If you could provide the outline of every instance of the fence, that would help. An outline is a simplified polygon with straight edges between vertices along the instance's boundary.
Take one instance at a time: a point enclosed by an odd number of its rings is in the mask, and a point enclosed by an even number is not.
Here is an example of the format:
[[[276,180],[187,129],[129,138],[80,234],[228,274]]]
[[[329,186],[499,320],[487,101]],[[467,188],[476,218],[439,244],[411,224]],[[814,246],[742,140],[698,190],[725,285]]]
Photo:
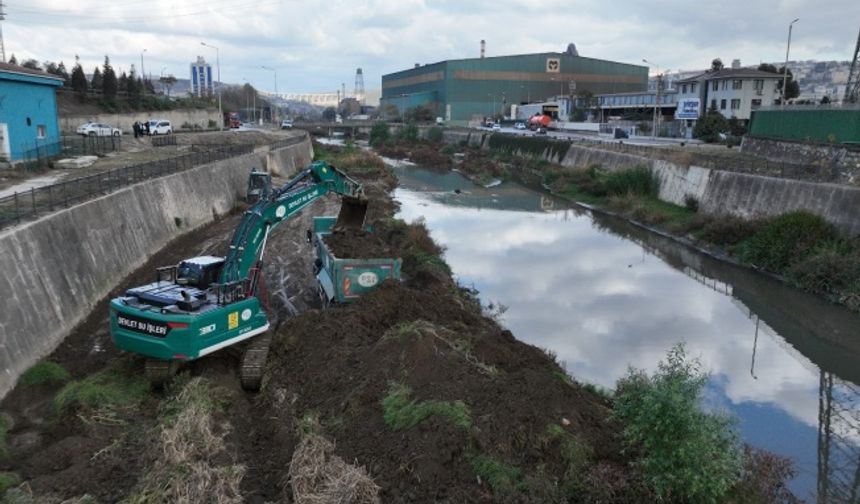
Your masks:
[[[838,181],[840,174],[839,168],[833,164],[816,165],[771,161],[763,157],[742,154],[734,151],[724,154],[700,152],[693,151],[691,146],[682,150],[674,147],[641,146],[628,144],[583,139],[572,142],[592,148],[630,154],[687,166],[693,165],[713,169],[820,182],[829,182]]]
[[[153,147],[173,146],[177,145],[177,139],[175,135],[165,135],[163,136],[153,136],[151,139],[151,143]]]
[[[298,136],[282,139],[274,142],[269,146],[272,150],[290,146],[295,145],[302,143],[305,139],[305,135]]]
[[[74,136],[62,136],[60,140],[55,142],[42,142],[26,143],[22,145],[22,161],[24,169],[32,169],[45,166],[52,157],[97,154],[102,154],[119,150],[122,144],[121,136],[86,137],[76,135]]]
[[[207,150],[194,150],[188,154],[121,168],[33,189],[22,193],[17,193],[0,199],[0,227],[5,227],[11,224],[84,201],[142,181],[186,170],[196,166],[254,152],[254,145],[229,145]]]

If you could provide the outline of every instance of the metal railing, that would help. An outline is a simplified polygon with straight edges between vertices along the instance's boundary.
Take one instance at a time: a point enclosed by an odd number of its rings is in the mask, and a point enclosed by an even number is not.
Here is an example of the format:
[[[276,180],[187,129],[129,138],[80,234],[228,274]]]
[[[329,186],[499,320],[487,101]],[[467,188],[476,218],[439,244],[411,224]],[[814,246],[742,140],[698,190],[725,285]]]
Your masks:
[[[287,138],[273,142],[270,146],[271,150],[282,148],[302,143],[306,139],[307,135],[298,136]]]
[[[201,165],[254,152],[254,145],[242,144],[224,146],[202,150],[193,150],[187,154],[120,168],[32,189],[0,198],[0,228],[4,227],[96,197],[142,181],[186,170]]]
[[[75,135],[73,136],[62,136],[59,141],[49,142],[36,141],[22,144],[22,169],[31,169],[45,167],[51,159],[64,156],[87,155],[103,154],[119,150],[123,144],[120,136],[86,136]]]
[[[151,145],[155,147],[173,146],[177,146],[177,137],[174,135],[164,135],[162,136],[155,136],[151,137]]]

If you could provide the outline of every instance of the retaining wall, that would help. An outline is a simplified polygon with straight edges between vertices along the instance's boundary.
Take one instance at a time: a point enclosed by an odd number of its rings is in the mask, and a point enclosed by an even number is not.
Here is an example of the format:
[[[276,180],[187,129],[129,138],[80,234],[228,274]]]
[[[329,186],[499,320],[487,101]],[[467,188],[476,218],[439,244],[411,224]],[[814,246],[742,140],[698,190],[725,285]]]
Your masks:
[[[849,184],[855,184],[860,183],[860,148],[841,145],[816,144],[751,137],[747,136],[743,139],[741,147],[742,152],[766,158],[770,161],[824,167],[831,169],[835,168],[837,180]]]
[[[717,170],[695,166],[684,166],[666,161],[572,144],[562,159],[556,159],[547,151],[541,157],[572,169],[588,167],[597,163],[607,170],[617,170],[639,165],[650,167],[660,180],[659,199],[683,206],[687,197],[692,196],[696,198],[702,211],[714,214],[730,214],[744,217],[773,216],[800,209],[806,209],[823,217],[833,224],[843,233],[849,236],[860,236],[860,187],[788,179]],[[474,146],[487,147],[489,136],[480,132],[446,131],[443,137],[446,143],[458,143],[464,139]]]
[[[174,238],[205,224],[230,211],[245,194],[248,174],[253,167],[264,167],[268,156],[283,171],[305,159],[311,149],[307,139],[303,144],[282,149],[269,155],[259,152],[197,167],[180,173],[140,183],[25,224],[0,232],[0,292],[4,293],[0,306],[0,399],[12,388],[20,374],[55,349],[67,334],[123,279]]]
[[[125,135],[133,132],[132,126],[135,121],[143,121],[151,119],[165,119],[171,121],[174,131],[178,131],[186,123],[199,126],[204,129],[209,129],[209,120],[214,121],[216,125],[219,124],[219,114],[217,109],[185,109],[181,110],[159,111],[126,113],[85,115],[61,115],[59,119],[61,132],[74,133],[78,126],[88,122],[98,122],[122,129]]]

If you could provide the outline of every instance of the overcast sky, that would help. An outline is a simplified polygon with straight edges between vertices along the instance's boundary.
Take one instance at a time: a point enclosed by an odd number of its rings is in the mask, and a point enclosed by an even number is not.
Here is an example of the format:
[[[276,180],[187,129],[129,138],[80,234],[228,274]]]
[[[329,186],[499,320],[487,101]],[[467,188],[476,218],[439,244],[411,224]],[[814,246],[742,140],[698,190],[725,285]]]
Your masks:
[[[574,42],[583,56],[640,64],[643,57],[660,65],[660,70],[706,68],[714,57],[721,57],[726,64],[738,57],[746,64],[784,60],[788,22],[797,17],[792,38],[791,59],[847,60],[852,57],[860,22],[860,0],[830,0],[824,3],[807,0],[652,0],[648,2],[633,0],[368,0],[364,1],[228,0],[74,0],[5,0],[7,15],[2,27],[8,57],[13,52],[18,59],[63,60],[70,69],[77,54],[89,74],[107,53],[116,68],[128,71],[133,63],[138,68],[143,49],[145,71],[150,74],[170,73],[188,79],[189,63],[200,54],[215,64],[215,50],[200,46],[201,40],[220,48],[222,81],[241,84],[246,79],[261,90],[274,90],[274,74],[259,67],[265,65],[278,69],[278,91],[324,91],[338,89],[343,81],[351,92],[356,68],[363,67],[366,90],[380,87],[381,74],[446,59],[478,57],[480,39],[487,39],[487,56],[564,50],[568,42]]]

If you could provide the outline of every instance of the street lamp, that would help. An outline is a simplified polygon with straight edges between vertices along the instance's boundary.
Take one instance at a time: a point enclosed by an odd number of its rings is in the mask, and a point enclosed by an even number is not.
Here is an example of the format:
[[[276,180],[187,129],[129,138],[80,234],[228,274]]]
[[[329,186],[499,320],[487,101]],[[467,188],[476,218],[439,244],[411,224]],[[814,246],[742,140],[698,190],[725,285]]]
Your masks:
[[[784,107],[787,101],[786,97],[787,91],[787,78],[789,54],[791,38],[793,24],[800,20],[796,17],[789,25],[787,44],[785,64],[784,67],[784,72],[782,91],[782,104]]]
[[[220,121],[219,124],[219,130],[223,130],[224,116],[223,116],[221,96],[221,90],[220,67],[220,59],[219,48],[201,41],[201,45],[204,46],[215,49],[216,51],[217,81],[218,79],[218,101]]]
[[[657,134],[657,112],[659,103],[660,95],[660,91],[662,76],[659,71],[659,66],[655,63],[650,62],[646,59],[643,58],[642,61],[650,66],[654,66],[657,71],[657,75],[656,90],[652,124],[652,137],[656,138]]]
[[[274,72],[274,80],[275,96],[276,101],[278,97],[277,74],[277,70],[273,68],[266,66],[261,66],[261,68]],[[273,116],[272,118],[273,122],[276,121],[276,116],[275,112],[277,111],[277,107],[273,102]]]
[[[145,47],[141,53],[140,58],[141,56],[141,71],[142,81],[143,85],[142,94],[145,94],[146,88],[146,77],[144,67],[144,53],[148,51]]]

